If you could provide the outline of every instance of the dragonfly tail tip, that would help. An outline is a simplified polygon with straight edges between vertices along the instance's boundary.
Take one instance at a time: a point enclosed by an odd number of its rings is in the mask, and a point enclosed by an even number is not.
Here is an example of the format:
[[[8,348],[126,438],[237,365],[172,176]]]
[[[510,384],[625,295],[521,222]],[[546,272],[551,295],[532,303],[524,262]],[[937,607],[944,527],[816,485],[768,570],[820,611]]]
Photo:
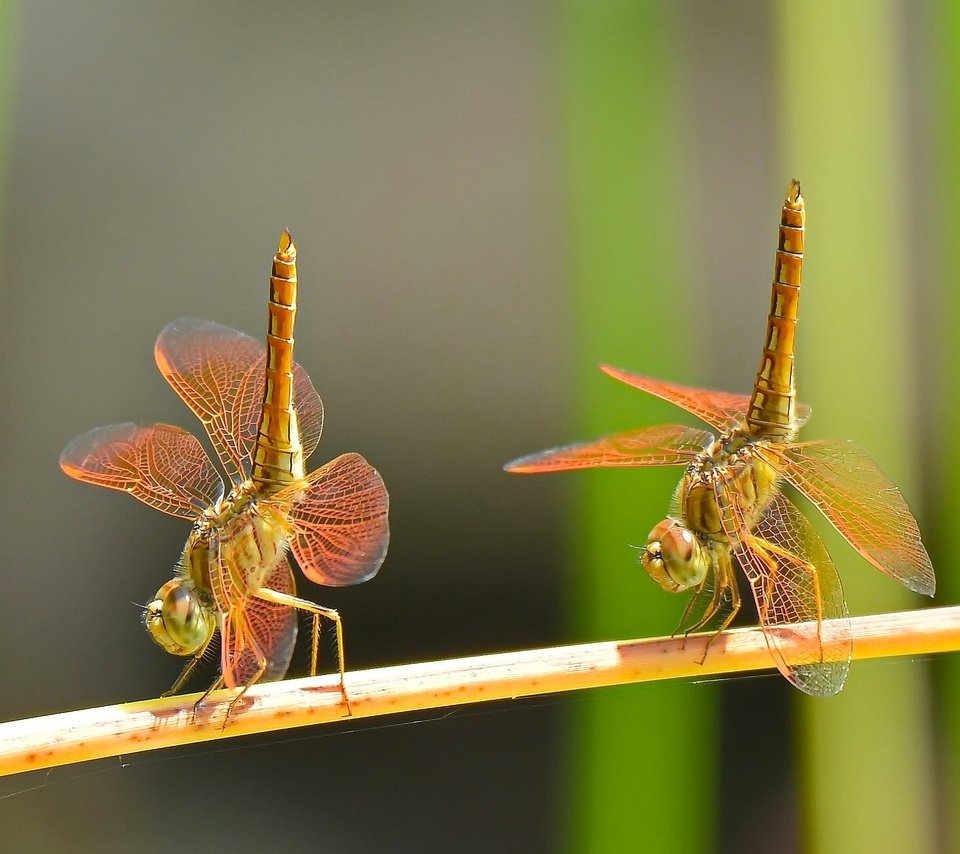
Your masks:
[[[296,256],[296,247],[289,229],[285,227],[279,239],[278,250],[278,254]]]

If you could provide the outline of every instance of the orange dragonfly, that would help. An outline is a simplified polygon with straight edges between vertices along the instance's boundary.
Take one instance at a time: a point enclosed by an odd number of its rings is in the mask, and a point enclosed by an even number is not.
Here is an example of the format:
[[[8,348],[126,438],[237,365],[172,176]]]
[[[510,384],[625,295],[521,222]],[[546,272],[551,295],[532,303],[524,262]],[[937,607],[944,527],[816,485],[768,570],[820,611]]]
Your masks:
[[[306,475],[304,463],[319,443],[323,421],[322,402],[304,369],[293,361],[297,287],[296,246],[285,231],[272,265],[266,346],[241,332],[213,322],[189,318],[173,321],[160,333],[155,346],[155,360],[162,375],[203,424],[228,480],[223,479],[193,434],[172,425],[127,423],[99,427],[71,440],[60,457],[61,470],[74,479],[126,492],[157,510],[194,522],[174,576],[145,608],[145,624],[155,642],[172,654],[192,657],[169,693],[178,692],[219,630],[221,637],[221,675],[212,687],[248,687],[261,680],[281,679],[287,671],[297,636],[297,610],[313,615],[311,673],[316,674],[320,618],[330,619],[336,626],[341,691],[345,699],[342,623],[337,612],[298,597],[288,555],[291,551],[307,579],[326,586],[354,585],[372,579],[384,559],[388,544],[388,494],[379,473],[357,453],[346,453]]]
[[[509,472],[534,473],[595,467],[686,466],[667,517],[653,528],[639,559],[649,576],[668,592],[693,591],[677,632],[687,633],[711,627],[718,633],[731,624],[741,604],[733,566],[738,565],[747,577],[767,644],[779,670],[797,689],[822,697],[842,690],[853,649],[848,614],[837,569],[812,525],[780,491],[784,481],[810,500],[866,560],[913,591],[933,596],[935,576],[915,520],[899,491],[860,448],[847,441],[794,441],[798,431],[811,415],[810,407],[795,401],[794,345],[804,246],[805,208],[798,181],[789,185],[782,210],[771,302],[764,347],[751,396],[688,387],[643,377],[607,365],[600,368],[611,377],[676,405],[702,420],[720,435],[687,426],[665,425],[640,429],[525,456],[504,466]],[[821,641],[816,652],[803,660],[788,661],[775,628],[808,621],[819,624],[826,619],[835,620],[837,642],[828,654]]]

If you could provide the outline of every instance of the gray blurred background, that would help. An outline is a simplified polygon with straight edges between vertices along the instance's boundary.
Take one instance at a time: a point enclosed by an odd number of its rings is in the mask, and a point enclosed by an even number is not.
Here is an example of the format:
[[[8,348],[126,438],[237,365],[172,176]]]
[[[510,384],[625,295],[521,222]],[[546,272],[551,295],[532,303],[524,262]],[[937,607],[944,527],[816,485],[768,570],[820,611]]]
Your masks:
[[[553,335],[562,292],[556,154],[550,133],[549,10],[537,5],[448,3],[360,4],[30,3],[20,5],[16,46],[18,64],[7,182],[2,396],[5,401],[0,467],[17,487],[4,490],[3,595],[0,599],[1,680],[5,719],[149,697],[170,686],[182,663],[152,646],[137,609],[172,572],[188,528],[116,493],[69,482],[56,467],[60,449],[73,435],[101,423],[156,420],[199,428],[153,367],[152,342],[169,319],[192,313],[262,336],[270,261],[281,229],[289,226],[299,244],[301,289],[297,352],[325,401],[325,433],[314,463],[357,449],[379,468],[391,492],[393,535],[389,560],[375,582],[356,589],[300,591],[344,614],[348,663],[355,668],[560,641],[557,616],[559,550],[548,489],[523,489],[500,471],[504,461],[541,440],[563,409],[562,342]],[[526,839],[533,849],[548,846],[551,790],[532,781],[548,778],[555,717],[548,708],[523,708],[498,714],[483,709],[416,726],[345,725],[350,734],[296,733],[269,740],[271,747],[236,743],[142,759],[53,772],[46,790],[0,804],[8,850],[46,850],[155,851],[207,841],[223,850],[245,851],[258,837],[282,850],[473,850]],[[306,673],[308,660],[300,653],[292,672]]]
[[[325,433],[313,464],[356,449],[380,469],[392,495],[392,543],[381,575],[357,589],[325,590],[300,582],[303,595],[342,610],[350,668],[588,640],[562,620],[568,566],[563,479],[510,479],[500,465],[519,454],[575,438],[569,341],[574,327],[558,10],[548,2],[273,3],[103,2],[80,4],[34,0],[17,4],[3,236],[0,468],[5,475],[0,610],[0,718],[10,719],[150,697],[172,684],[181,664],[152,645],[140,624],[138,607],[170,576],[188,528],[118,494],[70,482],[57,469],[58,453],[71,437],[99,424],[131,420],[198,426],[152,365],[152,342],[166,322],[189,313],[262,335],[269,266],[281,228],[289,227],[300,246],[300,289],[297,352],[325,402]],[[123,758],[4,781],[4,794],[40,786],[0,802],[3,850],[158,852],[177,848],[352,852],[553,851],[563,847],[562,742],[569,733],[564,717],[582,698],[566,697],[302,731]],[[685,0],[674,15],[686,121],[679,144],[692,166],[672,177],[676,217],[712,240],[687,242],[683,258],[696,296],[685,315],[635,319],[638,336],[652,325],[702,329],[696,374],[669,377],[739,391],[755,370],[784,174],[777,156],[770,6],[746,2],[707,6]],[[721,702],[720,778],[702,781],[722,810],[718,846],[745,851],[757,814],[737,793],[763,793],[786,850],[799,846],[785,682],[770,678],[688,687]],[[646,625],[640,600],[635,635],[670,632],[670,623]],[[660,594],[633,574],[623,596]],[[902,48],[910,64],[920,54],[904,18]],[[308,658],[300,649],[290,673],[304,674]]]

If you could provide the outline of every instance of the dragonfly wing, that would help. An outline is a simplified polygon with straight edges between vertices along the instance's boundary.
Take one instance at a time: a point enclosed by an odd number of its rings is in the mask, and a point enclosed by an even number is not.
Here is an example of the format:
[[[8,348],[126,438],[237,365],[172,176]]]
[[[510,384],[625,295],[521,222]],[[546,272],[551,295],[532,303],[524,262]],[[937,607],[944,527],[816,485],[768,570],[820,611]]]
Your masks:
[[[852,653],[852,633],[839,575],[826,549],[809,520],[782,495],[776,495],[752,534],[741,527],[735,533],[733,554],[749,581],[766,641],[777,667],[790,682],[805,693],[816,696],[828,696],[838,693],[844,685]],[[800,623],[816,623],[818,641],[805,657],[787,661],[785,646],[791,627]],[[744,515],[731,491],[721,486],[722,494],[717,497],[731,509],[721,515],[725,529],[732,519],[743,519]],[[831,620],[829,638],[824,637],[824,620]]]
[[[696,388],[637,375],[627,371],[607,365],[601,365],[599,369],[613,378],[674,404],[697,417],[715,429],[722,431],[742,422],[746,415],[751,396]],[[810,418],[811,408],[806,404],[798,403],[796,407],[796,427],[800,426]]]
[[[197,439],[190,433],[178,427],[163,424],[143,425],[124,423],[95,428],[73,439],[65,448],[60,457],[61,470],[74,479],[126,492],[144,503],[171,515],[193,520],[207,507],[215,503],[223,495],[223,482]]]
[[[265,670],[258,681],[270,681],[282,679],[287,672],[295,646],[298,626],[296,610],[286,605],[280,605],[249,596],[242,599],[242,605],[232,609],[223,619],[221,660],[224,683],[227,687],[242,687],[250,684],[265,663]],[[296,594],[294,577],[288,560],[284,556],[264,579],[264,587],[292,595]]]
[[[155,347],[155,359],[160,372],[180,397],[201,421],[225,470],[237,481],[243,481],[248,473],[250,456],[256,436],[265,383],[265,348],[262,342],[229,327],[195,318],[182,318],[167,325],[158,337]],[[294,366],[294,399],[305,457],[313,452],[320,438],[323,416],[322,403],[307,374],[298,364]]]
[[[304,574],[312,581],[327,586],[348,586],[367,581],[376,574],[385,557],[389,540],[388,508],[389,497],[380,474],[359,454],[348,452],[309,474],[305,481],[288,487],[266,500],[289,518],[294,530],[291,548]]]
[[[161,332],[155,344],[155,360],[162,375],[203,424],[225,469],[235,478],[241,475],[247,457],[245,440],[251,426],[243,421],[256,406],[257,377],[262,374],[263,345],[252,338],[223,325],[194,318],[182,318],[168,324]]]
[[[922,543],[919,529],[915,519],[898,488],[888,479],[865,452],[849,441],[817,441],[783,446],[758,446],[759,453],[799,491],[817,507],[846,540],[867,560],[880,570],[916,592],[932,596],[935,590],[935,575],[930,559]]]
[[[308,459],[317,448],[322,433],[323,421],[323,408],[321,399],[305,369],[295,362],[293,371],[294,379],[294,408],[297,413],[297,418],[303,450],[304,460]]]
[[[599,467],[656,466],[688,465],[698,453],[713,441],[713,436],[706,431],[677,425],[659,425],[604,437],[597,440],[560,447],[518,458],[504,466],[505,470],[515,473],[533,473]]]

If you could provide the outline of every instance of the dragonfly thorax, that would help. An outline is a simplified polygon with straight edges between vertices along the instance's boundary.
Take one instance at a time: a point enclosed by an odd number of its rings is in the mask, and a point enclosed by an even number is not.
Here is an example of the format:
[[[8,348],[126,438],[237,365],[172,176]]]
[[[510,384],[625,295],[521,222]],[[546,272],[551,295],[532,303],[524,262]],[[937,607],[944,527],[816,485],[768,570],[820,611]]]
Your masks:
[[[197,526],[206,529],[221,526],[231,519],[239,515],[247,509],[256,505],[257,492],[258,488],[252,481],[247,480],[232,489],[229,493],[206,510],[197,522]]]
[[[723,434],[717,439],[712,442],[699,454],[689,468],[698,471],[708,472],[722,467],[733,466],[747,462],[752,458],[752,445],[754,441],[744,432],[738,428]]]
[[[679,509],[683,522],[698,535],[707,539],[724,541],[728,539],[722,519],[731,520],[730,513],[735,511],[749,529],[753,528],[776,493],[778,477],[773,468],[755,452],[763,440],[756,440],[739,428],[723,435],[700,453],[688,467],[678,490]],[[721,512],[721,503],[726,508]]]
[[[228,613],[233,605],[243,600],[250,590],[258,588],[284,555],[288,545],[289,525],[275,510],[257,503],[255,486],[248,482],[236,488],[228,496],[209,508],[198,518],[183,550],[176,577],[162,586],[146,609],[145,622],[153,639],[168,652],[179,655],[193,654],[206,645],[217,627],[220,614]]]
[[[249,591],[261,587],[264,580],[286,553],[291,531],[288,521],[269,506],[250,501],[236,514],[224,517],[218,524],[216,534],[219,541],[218,559],[210,562],[210,577],[214,597],[220,610],[226,613],[232,604],[246,597]]]

